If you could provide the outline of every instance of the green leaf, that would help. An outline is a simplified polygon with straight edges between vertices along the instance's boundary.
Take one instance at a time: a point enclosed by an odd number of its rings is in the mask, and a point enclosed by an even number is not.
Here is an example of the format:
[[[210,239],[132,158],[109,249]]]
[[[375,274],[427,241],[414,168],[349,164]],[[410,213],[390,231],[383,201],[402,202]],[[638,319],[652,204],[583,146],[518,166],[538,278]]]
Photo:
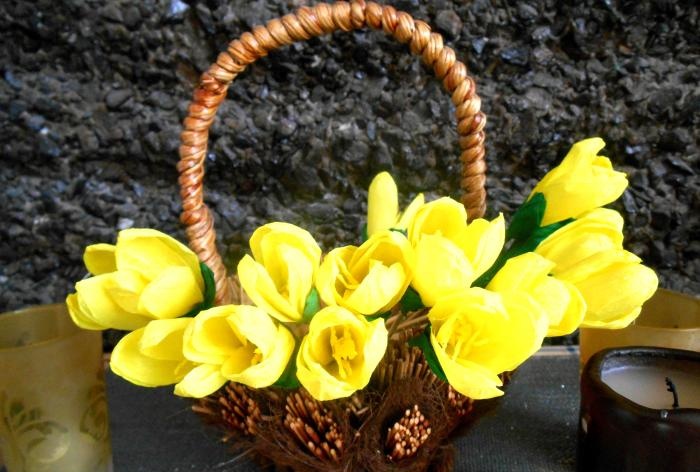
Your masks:
[[[216,286],[213,272],[211,270],[204,262],[200,262],[200,267],[205,286],[204,299],[201,310],[203,310],[213,307],[216,293]]]
[[[546,209],[546,201],[544,195],[538,192],[530,199],[521,205],[513,215],[506,231],[506,239],[524,240],[530,236],[540,225]]]
[[[318,291],[313,286],[305,301],[304,311],[302,317],[302,321],[305,323],[309,323],[315,314],[319,311],[320,307],[320,303]]]
[[[418,310],[425,307],[421,300],[420,296],[414,288],[409,286],[400,301],[401,310],[407,313]]]
[[[401,234],[405,236],[406,237],[408,237],[408,233],[406,229],[392,228],[390,228],[390,231],[396,232]]]
[[[449,383],[443,369],[442,368],[432,345],[430,341],[430,332],[431,326],[427,325],[425,331],[415,338],[411,339],[408,343],[410,346],[414,346],[420,348],[425,358],[427,363],[433,372],[437,377],[445,382]]]
[[[527,239],[523,244],[524,248],[521,253],[533,251],[537,248],[537,246],[554,232],[574,221],[573,217],[546,226],[537,228]]]
[[[363,225],[361,232],[361,244],[367,241],[368,239],[368,227],[366,223],[365,225]]]
[[[205,286],[203,297],[203,301],[183,316],[186,317],[194,317],[201,311],[211,308],[214,304],[216,289],[214,275],[210,268],[205,263],[199,262],[201,273]]]
[[[295,389],[300,387],[300,383],[296,376],[297,367],[296,369],[296,359],[299,346],[297,345],[284,371],[280,377],[272,386],[287,389]]]

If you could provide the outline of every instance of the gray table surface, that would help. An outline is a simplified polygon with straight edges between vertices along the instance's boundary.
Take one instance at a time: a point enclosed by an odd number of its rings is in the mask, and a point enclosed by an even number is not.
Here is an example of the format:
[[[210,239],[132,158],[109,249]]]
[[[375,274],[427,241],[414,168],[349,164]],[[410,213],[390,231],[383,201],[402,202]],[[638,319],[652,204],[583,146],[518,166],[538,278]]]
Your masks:
[[[480,420],[462,436],[455,440],[456,449],[455,471],[522,472],[570,472],[575,470],[575,459],[579,401],[578,350],[546,346],[518,370],[501,402],[494,412]],[[134,386],[110,373],[107,380],[115,472],[238,472],[263,470],[244,458],[235,459],[217,439],[216,432],[202,425],[196,415],[191,412],[189,402],[172,395],[172,388],[147,389]]]

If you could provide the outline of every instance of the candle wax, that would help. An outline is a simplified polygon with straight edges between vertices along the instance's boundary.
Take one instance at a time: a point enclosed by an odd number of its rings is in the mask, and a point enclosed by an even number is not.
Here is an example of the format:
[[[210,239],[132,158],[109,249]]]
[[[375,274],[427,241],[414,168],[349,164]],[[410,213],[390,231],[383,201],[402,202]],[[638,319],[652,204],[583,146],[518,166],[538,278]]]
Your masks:
[[[604,371],[601,379],[616,392],[621,395],[642,406],[654,409],[673,409],[674,396],[669,390],[666,381],[667,376],[674,383],[678,398],[678,408],[700,408],[700,375],[695,372],[688,372],[654,366],[626,366]]]

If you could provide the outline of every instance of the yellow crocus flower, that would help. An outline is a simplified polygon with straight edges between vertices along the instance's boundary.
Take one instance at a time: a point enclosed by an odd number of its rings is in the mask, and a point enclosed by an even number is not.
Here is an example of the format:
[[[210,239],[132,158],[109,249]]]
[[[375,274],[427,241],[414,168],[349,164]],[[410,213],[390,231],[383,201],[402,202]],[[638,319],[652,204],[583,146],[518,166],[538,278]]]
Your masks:
[[[486,288],[493,291],[503,293],[514,291],[523,291],[529,294],[544,310],[548,319],[548,329],[547,336],[560,336],[570,334],[576,330],[581,323],[586,312],[586,304],[583,297],[576,287],[571,284],[548,275],[556,264],[537,254],[530,252],[509,259],[506,263],[496,274]]]
[[[536,253],[555,263],[551,270],[554,275],[564,271],[596,253],[611,249],[622,249],[623,241],[623,235],[622,231],[624,222],[622,217],[617,211],[604,208],[597,208],[586,213],[578,219],[564,226],[551,234],[535,249]]]
[[[569,152],[560,164],[545,175],[532,191],[530,198],[537,193],[542,193],[546,201],[546,209],[541,225],[543,226],[570,218],[577,218],[589,210],[603,206],[614,201],[621,196],[628,184],[626,174],[613,169],[610,159],[596,154],[605,147],[605,142],[600,138],[596,137],[583,140],[574,144]]]
[[[254,388],[263,388],[271,385],[278,380],[284,371],[293,352],[295,343],[294,338],[287,328],[278,324],[261,308],[244,305],[224,305],[200,312],[184,332],[183,352],[186,359],[196,365],[175,387],[175,393],[181,396],[201,398],[216,391],[229,380],[247,385]]]
[[[155,319],[170,319],[184,315],[203,301],[204,284],[197,256],[188,248],[174,239],[158,231],[149,229],[130,229],[119,232],[116,245],[100,244],[88,246],[84,254],[85,265],[94,276],[75,283],[76,293],[68,295],[66,302],[73,321],[79,326],[86,329],[101,329],[112,328],[126,330],[138,329]]]
[[[347,246],[335,249],[326,255],[319,269],[316,279],[316,287],[322,300],[328,305],[340,305],[357,314],[371,315],[389,310],[399,301],[412,280],[414,263],[414,252],[405,236],[394,231],[384,230],[374,234],[360,246]]]
[[[146,326],[129,333],[118,342],[111,355],[110,367],[113,372],[134,384],[147,387],[154,387],[174,384],[182,380],[195,365],[185,358],[182,351],[183,343],[183,335],[188,326],[192,323],[192,318],[179,318],[150,321]]]
[[[473,399],[486,399],[502,395],[500,373],[514,369],[528,358],[540,347],[547,328],[547,317],[540,306],[530,296],[523,292],[498,293],[479,288],[468,288],[440,299],[427,314],[431,324],[430,341],[439,362],[451,386],[464,395]]]
[[[347,397],[367,386],[373,372],[383,357],[387,347],[388,335],[383,319],[379,318],[370,322],[364,316],[359,316],[340,306],[328,306],[319,311],[311,320],[308,333],[302,341],[297,356],[297,378],[305,389],[316,399],[322,401]]]
[[[408,236],[415,249],[416,262],[413,286],[420,295],[422,302],[427,306],[432,306],[442,297],[452,292],[467,288],[495,262],[503,247],[505,240],[505,222],[502,214],[493,220],[477,219],[467,225],[466,212],[462,204],[446,197],[425,204],[416,213],[408,229]]]
[[[302,319],[306,300],[313,286],[314,278],[320,262],[321,250],[311,234],[296,226],[287,223],[275,222],[260,227],[253,234],[249,242],[254,257],[246,255],[238,264],[238,276],[242,287],[253,302],[275,318],[284,322],[297,322]]]
[[[633,254],[621,249],[613,248],[596,253],[581,261],[564,271],[557,273],[556,277],[574,285],[586,300],[587,310],[581,326],[586,327],[617,329],[626,327],[640,314],[642,304],[654,294],[658,286],[658,278],[653,270],[641,264],[641,260]]]
[[[399,213],[398,204],[398,191],[395,182],[389,173],[385,172],[380,172],[372,181],[369,188],[368,199],[367,233],[368,237],[382,230],[395,229],[404,230],[419,207],[423,205],[424,201],[424,197],[422,193],[417,195],[402,215]]]

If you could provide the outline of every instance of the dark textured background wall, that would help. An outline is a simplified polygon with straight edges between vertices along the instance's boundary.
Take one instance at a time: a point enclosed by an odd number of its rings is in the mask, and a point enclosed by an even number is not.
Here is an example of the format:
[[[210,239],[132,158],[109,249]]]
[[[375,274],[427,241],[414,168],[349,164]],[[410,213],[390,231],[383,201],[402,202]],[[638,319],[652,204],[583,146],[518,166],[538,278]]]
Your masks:
[[[294,9],[305,1],[62,0],[14,1],[0,2],[0,152],[0,310],[61,300],[83,273],[80,250],[89,242],[112,241],[120,228],[149,226],[181,237],[175,169],[180,123],[198,75],[232,39],[254,25]],[[608,141],[607,154],[629,175],[630,187],[617,207],[626,214],[628,247],[661,273],[662,286],[700,294],[700,183],[698,179],[700,111],[700,31],[697,2],[651,1],[430,1],[399,0],[395,5],[437,27],[476,77],[487,115],[490,214],[514,209],[548,168],[558,162],[574,140],[598,134]],[[332,36],[289,47],[254,65],[235,82],[213,128],[208,159],[207,198],[216,215],[221,242],[231,263],[239,257],[253,228],[268,220],[279,219],[305,225],[326,245],[355,242],[364,212],[365,189],[372,175],[383,168],[393,171],[406,197],[422,189],[457,195],[458,152],[450,102],[430,73],[400,45],[392,43],[380,33],[359,32]]]

